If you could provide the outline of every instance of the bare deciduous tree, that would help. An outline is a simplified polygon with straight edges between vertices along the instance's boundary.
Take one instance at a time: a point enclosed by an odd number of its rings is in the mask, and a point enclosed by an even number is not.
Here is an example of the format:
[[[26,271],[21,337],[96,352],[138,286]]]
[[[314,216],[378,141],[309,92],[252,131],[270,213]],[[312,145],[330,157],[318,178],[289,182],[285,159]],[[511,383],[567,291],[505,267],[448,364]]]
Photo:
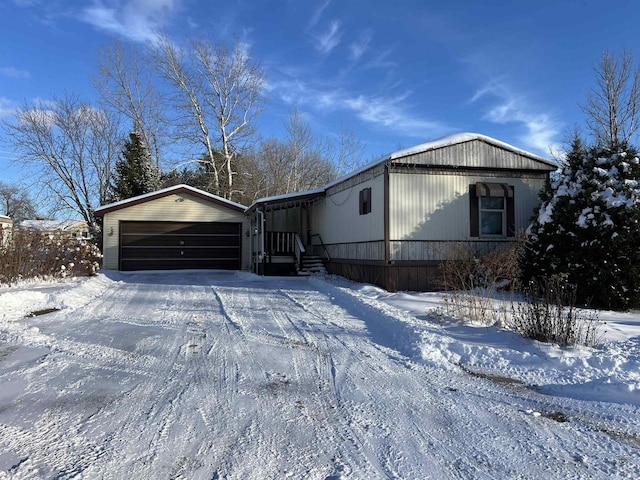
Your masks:
[[[20,161],[36,168],[40,182],[50,194],[50,199],[75,212],[91,225],[97,227],[94,209],[107,201],[108,197],[112,166],[120,150],[120,136],[116,121],[103,111],[94,108],[74,95],[67,95],[62,98],[47,102],[39,101],[23,104],[14,123],[4,123],[8,138],[16,150]]]
[[[294,109],[290,113],[285,124],[286,137],[284,141],[273,139],[262,140],[255,152],[243,156],[243,184],[245,192],[242,200],[249,204],[259,197],[277,195],[317,188],[325,185],[340,176],[351,172],[360,166],[363,147],[353,133],[343,128],[336,142],[329,139],[318,139],[312,132],[310,127],[298,110]]]
[[[324,144],[315,140],[308,124],[301,116],[296,108],[289,115],[285,127],[287,134],[287,142],[284,146],[283,160],[288,171],[286,176],[286,180],[279,184],[280,193],[289,193],[317,187],[327,182],[335,176],[334,166],[327,160],[329,149],[328,144]]]
[[[163,149],[167,141],[167,123],[164,113],[163,105],[164,101],[162,94],[154,85],[153,76],[154,71],[145,55],[138,50],[132,45],[125,46],[117,41],[100,49],[98,73],[93,83],[100,95],[101,104],[123,116],[131,122],[134,131],[141,135],[151,154],[156,165],[160,165]]]
[[[36,217],[36,207],[26,191],[15,185],[4,182],[0,180],[0,213],[10,217],[15,221],[19,221]]]
[[[583,109],[587,115],[587,124],[591,131],[597,144],[610,147],[617,144],[628,144],[640,126],[640,68],[634,66],[633,55],[631,51],[626,49],[620,59],[608,51],[604,52],[598,65],[594,67],[596,78],[596,86],[590,91],[587,102]]]
[[[180,131],[182,138],[196,141],[204,146],[212,176],[219,195],[231,198],[241,193],[234,185],[236,156],[241,152],[244,143],[253,132],[252,121],[259,112],[264,83],[263,74],[258,64],[252,61],[247,51],[237,41],[230,50],[225,44],[213,45],[210,41],[201,40],[192,42],[187,56],[166,38],[160,40],[155,47],[156,63],[162,75],[175,89],[174,106],[178,114],[176,124]]]
[[[343,126],[341,129],[340,134],[335,144],[334,152],[331,157],[335,166],[336,175],[341,176],[345,175],[363,166],[363,157],[364,146],[353,131]]]

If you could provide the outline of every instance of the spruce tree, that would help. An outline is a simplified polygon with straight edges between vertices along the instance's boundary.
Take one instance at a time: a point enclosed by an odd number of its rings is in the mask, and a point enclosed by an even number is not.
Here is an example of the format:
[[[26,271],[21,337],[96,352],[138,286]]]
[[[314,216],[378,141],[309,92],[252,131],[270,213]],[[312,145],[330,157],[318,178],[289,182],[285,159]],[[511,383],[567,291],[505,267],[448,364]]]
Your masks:
[[[135,131],[129,134],[129,139],[125,144],[122,152],[122,156],[116,163],[115,167],[116,171],[115,180],[113,187],[113,196],[116,201],[125,199],[140,195],[154,191],[159,188],[161,177],[160,169],[154,163],[141,135]]]
[[[587,148],[576,138],[561,170],[541,195],[542,204],[529,231],[529,244],[523,268],[525,280],[546,278],[558,274],[565,275],[570,283],[577,285],[579,300],[597,307],[625,309],[640,305],[640,183],[640,163],[634,150],[625,144]]]

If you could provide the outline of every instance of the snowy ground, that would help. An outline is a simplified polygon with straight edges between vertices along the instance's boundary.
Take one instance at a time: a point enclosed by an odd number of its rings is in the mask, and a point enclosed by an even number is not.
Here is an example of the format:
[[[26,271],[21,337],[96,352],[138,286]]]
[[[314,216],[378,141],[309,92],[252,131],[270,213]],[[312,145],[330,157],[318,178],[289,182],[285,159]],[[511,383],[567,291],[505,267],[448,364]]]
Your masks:
[[[503,330],[434,320],[428,313],[442,304],[439,294],[390,294],[376,288],[333,278],[263,278],[244,273],[204,272],[166,273],[104,274],[88,279],[0,290],[0,479],[63,478],[316,479],[439,478],[640,478],[640,314],[602,313],[609,339],[600,349],[563,349],[532,343]],[[47,307],[60,310],[32,317],[24,316]]]

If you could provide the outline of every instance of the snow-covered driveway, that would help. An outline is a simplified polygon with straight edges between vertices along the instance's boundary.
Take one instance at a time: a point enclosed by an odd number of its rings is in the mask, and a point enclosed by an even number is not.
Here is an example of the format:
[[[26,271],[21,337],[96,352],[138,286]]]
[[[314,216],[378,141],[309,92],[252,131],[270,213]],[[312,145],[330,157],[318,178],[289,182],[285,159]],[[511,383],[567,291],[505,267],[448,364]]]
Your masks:
[[[638,426],[637,408],[545,396],[528,388],[478,378],[453,365],[441,366],[419,360],[413,328],[390,310],[320,278],[263,278],[239,273],[185,272],[168,274],[113,274],[74,284],[62,292],[32,289],[14,294],[34,297],[34,303],[62,309],[45,315],[7,322],[0,338],[0,478],[226,479],[529,478],[636,478],[640,477]],[[564,424],[529,412],[557,410],[571,419]]]

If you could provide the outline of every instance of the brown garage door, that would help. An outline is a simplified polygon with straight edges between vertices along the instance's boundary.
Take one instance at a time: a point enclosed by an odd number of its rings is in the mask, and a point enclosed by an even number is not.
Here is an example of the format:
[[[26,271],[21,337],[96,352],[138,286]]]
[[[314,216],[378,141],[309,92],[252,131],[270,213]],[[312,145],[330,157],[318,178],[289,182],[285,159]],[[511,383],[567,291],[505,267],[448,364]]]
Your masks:
[[[128,221],[120,223],[120,270],[202,269],[220,269],[233,270],[241,268],[241,223],[221,222],[151,222]]]

